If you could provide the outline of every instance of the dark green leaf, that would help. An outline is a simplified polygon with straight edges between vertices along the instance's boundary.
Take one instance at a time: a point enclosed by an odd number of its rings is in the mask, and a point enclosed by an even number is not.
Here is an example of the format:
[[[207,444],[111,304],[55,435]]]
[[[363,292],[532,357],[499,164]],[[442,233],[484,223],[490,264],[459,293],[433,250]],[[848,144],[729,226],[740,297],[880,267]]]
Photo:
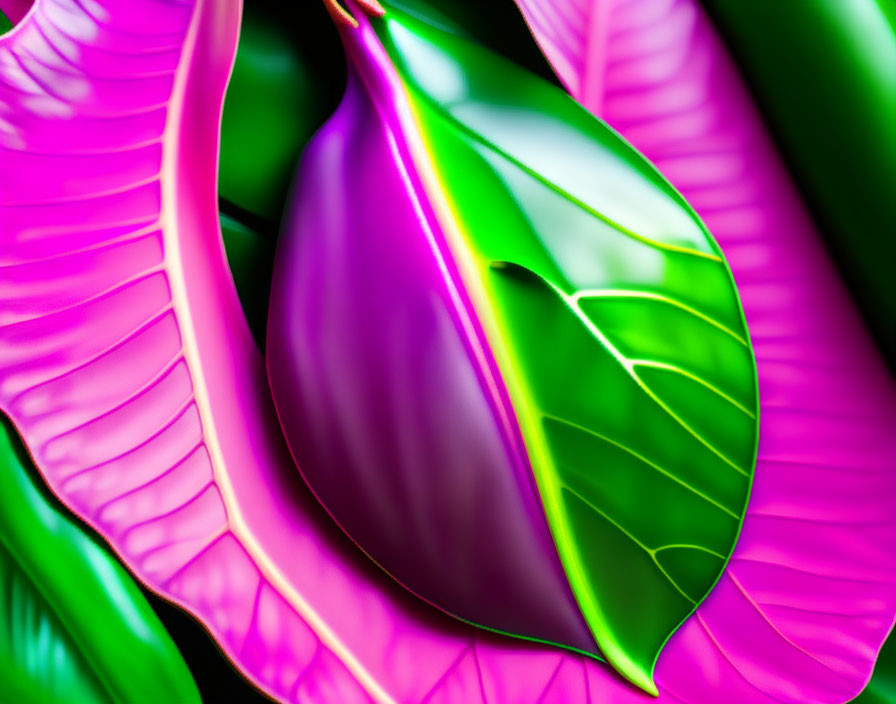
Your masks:
[[[896,635],[891,635],[881,650],[871,679],[865,690],[850,704],[896,704]]]

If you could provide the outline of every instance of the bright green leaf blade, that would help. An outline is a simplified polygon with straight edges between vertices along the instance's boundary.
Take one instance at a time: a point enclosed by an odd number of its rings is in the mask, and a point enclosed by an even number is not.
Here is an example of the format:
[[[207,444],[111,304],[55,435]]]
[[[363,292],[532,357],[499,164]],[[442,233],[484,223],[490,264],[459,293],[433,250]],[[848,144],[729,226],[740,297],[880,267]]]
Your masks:
[[[663,644],[712,589],[735,545],[749,494],[758,430],[755,364],[735,286],[717,245],[681,196],[629,145],[558,90],[460,37],[440,31],[391,7],[376,29],[405,84],[456,233],[447,233],[512,398],[554,538],[574,593],[602,652],[614,667],[645,690],[655,691],[651,673]]]
[[[0,426],[0,473],[3,489],[0,493],[0,702],[83,704],[99,702],[199,704],[199,694],[182,657],[129,574],[71,519],[54,506],[30,478],[35,475],[26,454],[5,418]]]
[[[0,9],[0,35],[5,33],[12,28],[12,24],[5,14]]]

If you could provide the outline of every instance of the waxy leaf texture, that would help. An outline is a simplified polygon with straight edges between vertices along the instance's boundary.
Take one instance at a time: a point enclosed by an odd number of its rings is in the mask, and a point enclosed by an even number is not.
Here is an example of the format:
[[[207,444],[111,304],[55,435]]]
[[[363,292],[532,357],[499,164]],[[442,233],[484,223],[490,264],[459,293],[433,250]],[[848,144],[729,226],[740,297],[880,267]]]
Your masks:
[[[479,46],[388,6],[385,20],[373,22],[386,55],[348,41],[356,73],[342,108],[306,158],[295,224],[278,254],[268,346],[273,393],[293,452],[312,489],[348,534],[398,581],[449,613],[499,631],[596,651],[580,633],[580,611],[601,653],[628,678],[650,691],[652,667],[663,644],[715,584],[734,545],[748,495],[756,438],[756,391],[752,357],[733,282],[714,242],[684,202],[642,157],[560,91]],[[555,543],[569,585],[545,578],[556,573]],[[545,541],[543,505],[551,537]]]
[[[0,699],[5,702],[31,702],[76,704],[176,702],[186,704],[200,704],[199,695],[179,652],[132,579],[116,561],[83,532],[82,528],[56,508],[32,480],[33,467],[6,419],[0,420],[0,595]]]
[[[856,695],[869,676],[877,650],[894,622],[894,495],[896,444],[887,428],[892,425],[896,395],[893,382],[866,334],[737,72],[699,3],[688,0],[603,1],[599,0],[517,0],[537,40],[574,97],[626,137],[666,175],[701,216],[721,246],[734,273],[756,351],[761,404],[760,438],[753,493],[741,540],[722,581],[698,613],[698,624],[728,663],[704,687],[725,693],[727,701],[735,700],[746,682],[745,701],[843,702]],[[657,675],[682,701],[704,701],[696,695],[684,696],[686,677],[668,654]],[[719,634],[737,618],[746,648]],[[804,668],[810,662],[822,668],[814,675]]]
[[[478,704],[594,703],[629,704],[658,701],[630,686],[600,662],[555,648],[492,635],[442,616],[398,588],[343,538],[300,481],[276,427],[262,362],[243,320],[221,246],[215,195],[216,124],[239,19],[237,2],[137,0],[41,0],[23,24],[0,41],[0,258],[0,404],[15,420],[42,474],[60,498],[100,531],[140,579],[198,616],[245,675],[280,701]],[[756,140],[725,142],[747,165],[732,175],[727,193],[752,195],[754,174],[776,173],[770,197],[750,203],[752,219],[726,231],[724,211],[710,226],[732,265],[758,354],[763,431],[754,493],[734,560],[712,595],[670,640],[658,663],[656,677],[662,704],[838,703],[859,691],[894,614],[894,585],[893,390],[808,224],[725,54],[702,15],[685,2],[687,18],[671,40],[682,60],[670,75],[648,74],[657,91],[679,79],[718,111],[734,98],[732,125]],[[795,425],[808,414],[819,416],[810,435]],[[783,281],[763,280],[770,256]],[[663,101],[627,103],[631,115]],[[696,120],[697,132],[729,121]],[[358,41],[377,41],[362,21]],[[160,335],[154,344],[137,335],[142,329]],[[171,344],[170,366],[157,358]]]
[[[896,222],[896,202],[891,196],[891,184],[896,182],[896,42],[896,4],[890,0],[806,0],[780,3],[703,0],[757,99],[758,106],[776,138],[838,267],[889,362],[896,369],[896,300],[890,263],[896,259],[896,240],[888,235]]]

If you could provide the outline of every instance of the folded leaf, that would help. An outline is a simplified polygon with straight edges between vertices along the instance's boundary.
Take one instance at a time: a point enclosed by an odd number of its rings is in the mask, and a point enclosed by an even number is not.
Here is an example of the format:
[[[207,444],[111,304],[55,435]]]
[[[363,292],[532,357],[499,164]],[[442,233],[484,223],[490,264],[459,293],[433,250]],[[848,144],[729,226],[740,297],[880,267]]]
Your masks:
[[[0,421],[0,547],[0,699],[10,702],[89,704],[104,702],[147,702],[167,701],[188,704],[201,700],[181,655],[129,575],[69,518],[61,513],[33,484],[28,459],[5,419]]]
[[[343,105],[304,162],[295,226],[286,234],[276,262],[268,350],[275,399],[292,450],[313,491],[348,534],[398,581],[447,612],[491,629],[595,652],[579,624],[583,617],[601,653],[630,680],[651,691],[653,664],[665,641],[715,584],[734,545],[748,494],[756,439],[756,396],[753,362],[733,284],[715,243],[677,193],[631,148],[559,90],[471,42],[387,5],[387,17],[373,24],[385,50],[345,33],[355,72]]]
[[[0,142],[4,151],[0,178],[0,267],[0,405],[14,418],[50,487],[110,541],[142,581],[199,616],[231,657],[267,691],[286,700],[310,697],[315,688],[332,686],[346,695],[363,688],[335,653],[340,647],[300,584],[309,578],[335,611],[343,601],[315,568],[317,551],[328,553],[326,537],[316,537],[312,499],[293,498],[298,481],[274,419],[262,363],[242,316],[221,245],[215,188],[216,134],[224,88],[236,42],[240,4],[205,0],[191,4],[109,0],[89,4],[57,0],[41,2],[18,29],[0,42]]]
[[[0,180],[12,161],[59,149],[73,161],[67,169],[41,169],[40,176],[0,182],[0,265],[5,266],[0,293],[0,406],[11,406],[10,380],[37,384],[49,364],[102,353],[113,335],[126,340],[118,314],[133,304],[81,306],[52,337],[62,307],[132,279],[122,258],[98,256],[86,270],[74,266],[85,247],[135,232],[148,218],[166,232],[164,271],[178,287],[170,314],[184,335],[187,421],[203,407],[203,424],[169,423],[172,398],[151,385],[130,404],[117,383],[154,376],[154,361],[130,345],[126,374],[64,374],[68,390],[16,408],[17,422],[41,472],[65,502],[102,531],[143,581],[196,614],[248,676],[282,701],[342,704],[359,701],[419,704],[594,702],[621,704],[656,701],[626,684],[595,660],[542,645],[508,639],[460,624],[412,600],[349,546],[300,483],[276,430],[261,359],[241,318],[220,242],[214,191],[215,131],[225,74],[218,52],[235,41],[235,5],[225,2],[186,5],[95,0],[88,16],[85,3],[44,0],[23,28],[0,42]],[[818,450],[862,453],[863,461],[841,461],[839,470],[807,457],[799,435],[776,437],[780,459],[808,460],[798,480],[813,495],[875,496],[874,521],[894,492],[884,443],[896,414],[885,407],[888,390],[872,353],[859,348],[846,360],[837,344],[839,335],[862,337],[849,318],[814,315],[808,306],[777,305],[760,286],[741,291],[745,304],[766,304],[763,324],[793,335],[817,336],[835,371],[820,370],[811,375],[766,373],[763,390],[774,400],[785,394],[812,400],[816,378],[849,382],[837,390],[841,404],[864,404],[869,386],[881,399],[867,423],[830,423]],[[184,437],[214,448],[207,463],[228,502],[227,533],[209,551],[192,541],[177,512],[150,524],[137,543],[127,543],[96,507],[124,489],[117,483],[163,473],[183,449]],[[853,601],[862,596],[872,611],[864,638],[873,641],[892,605],[888,557],[896,554],[885,525],[856,552],[825,549],[829,567],[815,576],[768,567],[739,572],[755,595],[789,575],[793,605],[817,608],[805,595]],[[771,704],[775,700],[754,690],[692,618],[671,640],[657,667],[661,703],[717,704],[720,679],[726,702]],[[40,188],[98,187],[90,178],[125,138],[139,139],[147,123],[164,136],[165,219],[133,191],[67,192],[68,201],[43,203]],[[182,86],[153,121],[129,111],[89,130],[93,117],[129,84],[143,96],[166,58]],[[751,528],[748,520],[739,554],[803,566],[811,560],[817,539],[803,540],[782,520]],[[797,272],[810,270],[841,313],[844,304],[810,239],[770,229],[763,239],[781,256],[791,242],[809,256],[787,258]],[[833,702],[867,673],[867,652],[836,691],[837,678],[806,655],[807,674],[800,681],[811,697],[788,696],[789,702]],[[713,594],[699,612],[725,644],[742,635],[742,623],[723,623],[724,615],[743,600],[729,589],[720,599]],[[45,421],[73,411],[101,419],[58,428],[67,443],[44,446]],[[793,504],[793,516],[808,510],[780,480],[755,487],[766,507],[776,497]],[[167,580],[149,551],[180,545],[181,578]],[[833,617],[814,631],[830,638],[836,653],[855,653]],[[134,150],[102,180],[125,186],[141,152]],[[65,277],[52,267],[27,265],[42,256],[69,257]],[[29,325],[14,326],[16,311],[42,301]],[[848,524],[830,527],[835,536],[865,536],[870,529]],[[738,255],[736,275],[748,275],[761,261]],[[39,81],[26,74],[19,61],[34,69],[33,55],[47,63]],[[88,93],[58,94],[59,85],[87,87]],[[65,487],[65,472],[92,469]],[[19,182],[33,205],[12,207],[23,200]],[[108,411],[117,396],[126,412]],[[745,648],[762,632],[751,628]],[[792,689],[793,673],[779,679]]]
[[[535,36],[574,96],[631,141],[681,190],[721,245],[735,274],[757,356],[762,420],[754,487],[739,546],[716,590],[669,645],[658,665],[657,679],[675,702],[840,702],[856,695],[869,676],[877,649],[891,627],[896,609],[895,443],[891,430],[896,414],[896,390],[818,240],[818,236],[727,53],[697,3],[686,0],[646,0],[637,4],[591,0],[518,0]],[[704,648],[699,665],[684,654]]]
[[[40,471],[57,495],[108,540],[142,582],[199,617],[226,653],[253,682],[280,701],[312,703],[476,701],[467,686],[478,671],[486,689],[522,686],[526,696],[566,685],[565,666],[583,687],[584,661],[537,645],[526,650],[453,621],[415,602],[351,547],[303,486],[280,435],[261,358],[241,314],[221,242],[215,188],[216,133],[224,86],[236,43],[239,3],[202,0],[189,4],[139,0],[70,1],[42,0],[17,31],[0,40],[0,243],[0,406],[13,417]],[[526,662],[526,677],[504,667],[519,656]]]

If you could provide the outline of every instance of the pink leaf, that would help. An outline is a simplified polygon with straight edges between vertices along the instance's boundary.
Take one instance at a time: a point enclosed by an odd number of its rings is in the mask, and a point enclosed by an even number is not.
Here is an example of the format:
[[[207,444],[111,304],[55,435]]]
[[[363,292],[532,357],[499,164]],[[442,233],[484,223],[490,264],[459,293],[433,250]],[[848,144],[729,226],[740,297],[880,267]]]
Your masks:
[[[218,235],[214,177],[221,99],[235,44],[239,16],[237,0],[43,0],[24,23],[0,41],[0,405],[15,421],[52,490],[102,533],[144,583],[196,614],[247,676],[280,701],[433,703],[652,702],[593,660],[472,630],[410,599],[348,544],[305,490],[284,447],[270,401],[263,367],[239,308]],[[662,702],[835,702],[856,692],[892,619],[894,602],[893,445],[887,433],[895,417],[892,390],[762,135],[744,154],[777,169],[778,180],[736,183],[711,195],[740,198],[754,217],[728,220],[742,229],[766,222],[765,208],[778,208],[774,241],[718,231],[725,218],[709,224],[729,250],[760,355],[765,431],[753,507],[733,568],[704,609],[673,638],[659,664]],[[737,639],[743,612],[757,619],[749,628],[763,640]],[[762,619],[744,593],[751,594],[784,638]],[[828,614],[809,621],[800,616],[812,608]],[[864,615],[834,615],[845,604]]]

